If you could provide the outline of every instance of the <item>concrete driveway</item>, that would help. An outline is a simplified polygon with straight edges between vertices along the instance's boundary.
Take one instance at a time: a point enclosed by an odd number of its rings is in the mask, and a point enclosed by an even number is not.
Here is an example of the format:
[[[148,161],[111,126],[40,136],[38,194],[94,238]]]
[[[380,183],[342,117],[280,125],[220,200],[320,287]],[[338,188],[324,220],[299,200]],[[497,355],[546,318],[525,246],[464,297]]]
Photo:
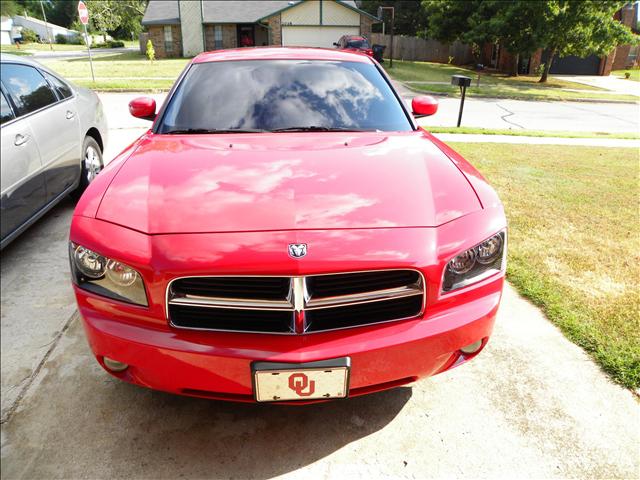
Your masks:
[[[67,236],[73,205],[69,200],[58,206],[1,253],[1,274],[2,478],[273,478],[397,477],[404,478],[448,477],[489,478],[637,478],[640,473],[640,404],[632,393],[611,383],[582,350],[570,342],[531,305],[507,287],[493,338],[481,356],[460,368],[407,387],[366,397],[320,405],[293,408],[270,405],[242,405],[179,397],[132,386],[111,378],[94,362],[75,309],[68,271]],[[113,128],[108,156],[131,141],[150,124],[126,116],[127,95],[102,97]]]
[[[575,75],[554,75],[553,77],[577,83],[579,83],[607,90],[615,93],[631,95],[640,97],[640,82],[620,78],[613,75],[605,76]]]

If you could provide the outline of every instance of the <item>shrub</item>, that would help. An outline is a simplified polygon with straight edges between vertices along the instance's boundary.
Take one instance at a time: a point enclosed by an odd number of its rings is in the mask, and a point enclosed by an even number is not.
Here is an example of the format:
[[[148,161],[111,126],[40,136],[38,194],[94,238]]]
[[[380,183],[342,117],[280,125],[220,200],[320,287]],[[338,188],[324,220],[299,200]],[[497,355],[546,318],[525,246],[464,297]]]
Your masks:
[[[152,43],[151,40],[147,40],[146,49],[146,54],[147,58],[151,61],[155,61],[155,51]]]
[[[629,79],[631,75],[631,73],[630,72],[626,72],[624,73],[625,79]]]
[[[66,44],[68,43],[68,39],[66,35],[61,34],[57,34],[55,37],[55,43],[58,44]]]
[[[22,39],[22,43],[32,43],[37,42],[38,38],[38,36],[35,31],[32,30],[27,28],[23,28],[21,31]]]
[[[115,40],[108,40],[105,42],[101,43],[94,46],[94,48],[118,48],[123,47],[125,46],[124,42]]]
[[[535,70],[536,75],[540,76],[542,75],[544,71],[545,65],[544,63],[541,63]]]

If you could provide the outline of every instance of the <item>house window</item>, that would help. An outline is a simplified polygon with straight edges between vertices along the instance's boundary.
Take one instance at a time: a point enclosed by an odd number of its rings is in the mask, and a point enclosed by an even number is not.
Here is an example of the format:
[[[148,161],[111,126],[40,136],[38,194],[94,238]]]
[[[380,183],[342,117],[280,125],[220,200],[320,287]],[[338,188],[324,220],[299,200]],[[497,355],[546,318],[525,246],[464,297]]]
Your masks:
[[[165,52],[172,52],[173,50],[173,44],[172,27],[169,25],[165,25],[164,28],[164,46]]]
[[[222,49],[223,47],[222,32],[222,26],[220,25],[215,25],[214,28],[214,49]]]

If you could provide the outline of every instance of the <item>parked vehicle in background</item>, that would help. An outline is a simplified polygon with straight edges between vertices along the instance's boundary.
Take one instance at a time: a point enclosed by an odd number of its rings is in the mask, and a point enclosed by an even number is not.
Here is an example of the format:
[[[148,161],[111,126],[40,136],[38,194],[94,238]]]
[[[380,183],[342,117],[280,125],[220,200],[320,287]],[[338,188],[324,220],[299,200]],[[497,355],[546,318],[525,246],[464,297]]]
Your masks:
[[[438,102],[431,97],[414,97],[409,111],[382,68],[371,57],[347,51],[311,48],[242,48],[200,54],[192,60],[158,113],[153,98],[134,98],[128,108],[135,117],[154,121],[152,128],[114,159],[82,196],[72,219],[69,249],[75,295],[90,345],[98,363],[120,380],[177,394],[251,402],[321,401],[365,394],[402,385],[458,366],[476,356],[488,342],[502,294],[506,254],[506,219],[498,196],[478,172],[458,154],[417,125],[414,116],[434,115]]]
[[[1,87],[0,99],[1,107],[0,129],[1,141],[1,198],[1,238],[0,249],[4,247],[69,193],[78,197],[103,167],[102,155],[107,139],[107,125],[101,102],[95,93],[87,89],[72,85],[38,63],[18,56],[2,54],[0,79]]]
[[[336,42],[334,44],[338,49],[347,50],[363,53],[371,57],[374,57],[374,52],[370,45],[368,40],[365,37],[357,35],[344,35]]]

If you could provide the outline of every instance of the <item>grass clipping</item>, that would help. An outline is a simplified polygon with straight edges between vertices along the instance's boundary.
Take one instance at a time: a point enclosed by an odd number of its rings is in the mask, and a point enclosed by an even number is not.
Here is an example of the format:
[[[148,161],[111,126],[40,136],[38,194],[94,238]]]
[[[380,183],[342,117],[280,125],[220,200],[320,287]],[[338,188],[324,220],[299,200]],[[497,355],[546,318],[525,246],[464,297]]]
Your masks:
[[[618,383],[633,389],[640,388],[640,255],[639,180],[640,165],[638,150],[631,148],[604,148],[531,145],[455,144],[455,148],[477,167],[497,189],[505,206],[509,223],[509,251],[508,278],[519,291],[543,309],[548,318],[561,328],[567,337],[590,353],[602,367]]]

